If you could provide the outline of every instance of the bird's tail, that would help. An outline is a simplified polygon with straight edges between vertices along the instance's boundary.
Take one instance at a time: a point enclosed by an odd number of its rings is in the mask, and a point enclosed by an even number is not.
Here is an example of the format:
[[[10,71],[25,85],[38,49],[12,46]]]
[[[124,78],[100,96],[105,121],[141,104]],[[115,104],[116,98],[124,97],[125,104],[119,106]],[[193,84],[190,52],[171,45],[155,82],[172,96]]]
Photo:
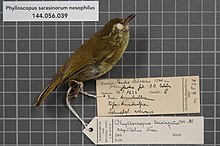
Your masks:
[[[38,107],[47,96],[61,84],[62,78],[60,77],[53,79],[51,83],[50,84],[46,86],[37,99],[34,104]]]

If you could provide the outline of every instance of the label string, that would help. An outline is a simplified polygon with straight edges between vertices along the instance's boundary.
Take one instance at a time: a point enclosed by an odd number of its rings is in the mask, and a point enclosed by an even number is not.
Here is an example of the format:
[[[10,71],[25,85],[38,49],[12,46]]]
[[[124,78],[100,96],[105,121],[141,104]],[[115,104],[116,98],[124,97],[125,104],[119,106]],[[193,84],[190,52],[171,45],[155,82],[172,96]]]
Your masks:
[[[78,114],[73,108],[70,104],[69,100],[70,98],[70,96],[69,96],[71,92],[71,90],[75,89],[74,88],[70,86],[69,87],[69,88],[66,95],[66,103],[70,111],[75,115],[77,119],[79,119],[83,126],[86,128],[88,125],[85,121],[84,123],[84,119],[83,121],[82,119]],[[80,89],[79,93],[83,94],[87,96],[94,97],[92,98],[97,98],[97,96],[95,95],[90,94],[86,92],[82,91],[82,89]]]
[[[72,107],[70,104],[69,99],[69,95],[70,91],[74,88],[70,87],[69,88],[67,92],[66,99],[66,103],[70,111],[75,115],[77,119],[79,119],[82,124],[85,128],[89,125],[88,124],[82,120],[78,114]]]
[[[72,107],[70,104],[68,95],[66,98],[66,102],[69,109],[76,117],[77,118],[79,119],[84,126],[85,128],[89,125],[83,121],[78,114]]]

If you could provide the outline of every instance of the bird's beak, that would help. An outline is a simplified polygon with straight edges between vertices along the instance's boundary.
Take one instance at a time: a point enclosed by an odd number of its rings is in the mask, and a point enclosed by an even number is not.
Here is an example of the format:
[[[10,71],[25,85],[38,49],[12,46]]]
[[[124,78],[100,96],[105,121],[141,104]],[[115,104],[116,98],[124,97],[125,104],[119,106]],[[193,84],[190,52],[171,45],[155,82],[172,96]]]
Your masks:
[[[136,15],[137,14],[132,14],[124,18],[124,25],[127,25]]]

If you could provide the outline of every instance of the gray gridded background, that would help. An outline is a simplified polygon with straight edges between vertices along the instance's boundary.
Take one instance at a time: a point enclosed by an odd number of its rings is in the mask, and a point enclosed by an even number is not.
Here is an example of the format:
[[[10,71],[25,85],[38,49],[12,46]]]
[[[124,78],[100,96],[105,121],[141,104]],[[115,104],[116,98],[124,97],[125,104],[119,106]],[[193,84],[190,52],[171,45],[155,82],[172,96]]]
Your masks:
[[[1,19],[0,26],[0,144],[3,145],[48,145],[74,145],[72,146],[84,145],[88,146],[93,145],[82,132],[83,128],[79,121],[70,113],[65,105],[64,98],[68,86],[64,85],[50,95],[44,105],[37,109],[32,104],[34,100],[39,94],[42,88],[46,85],[58,68],[67,58],[74,49],[78,47],[94,33],[99,30],[110,19],[116,17],[122,17],[135,12],[137,16],[131,23],[131,37],[129,45],[121,61],[115,66],[113,70],[102,78],[119,78],[175,76],[199,75],[201,78],[201,114],[191,114],[205,116],[205,146],[220,146],[220,0],[100,0],[100,22],[16,22],[2,22],[2,0],[0,6],[0,15]],[[96,103],[94,99],[82,96],[72,101],[74,107],[83,119],[89,122],[96,114]],[[89,81],[85,83],[85,90],[95,94],[95,81]]]

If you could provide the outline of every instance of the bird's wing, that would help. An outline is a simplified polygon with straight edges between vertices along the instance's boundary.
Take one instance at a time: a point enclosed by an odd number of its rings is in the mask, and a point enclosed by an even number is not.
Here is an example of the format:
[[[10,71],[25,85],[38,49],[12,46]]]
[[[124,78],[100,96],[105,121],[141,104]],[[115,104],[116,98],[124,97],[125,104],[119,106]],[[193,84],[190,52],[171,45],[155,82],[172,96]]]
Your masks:
[[[62,74],[63,82],[67,80],[71,77],[73,77],[82,72],[92,65],[96,64],[100,62],[106,58],[111,54],[115,51],[114,50],[109,48],[111,48],[111,45],[108,45],[107,39],[106,42],[105,42],[96,38],[92,38],[83,44],[80,48],[76,50],[76,52],[71,55],[71,56],[60,69],[58,74]]]

